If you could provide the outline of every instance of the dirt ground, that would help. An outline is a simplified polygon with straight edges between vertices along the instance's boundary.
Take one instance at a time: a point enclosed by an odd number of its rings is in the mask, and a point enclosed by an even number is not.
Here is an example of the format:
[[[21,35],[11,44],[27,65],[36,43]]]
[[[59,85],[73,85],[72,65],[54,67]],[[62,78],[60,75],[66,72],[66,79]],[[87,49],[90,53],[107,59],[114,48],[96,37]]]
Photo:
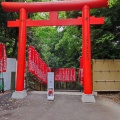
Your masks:
[[[120,104],[120,92],[99,92],[98,95],[98,97],[111,100],[112,101],[116,103]]]

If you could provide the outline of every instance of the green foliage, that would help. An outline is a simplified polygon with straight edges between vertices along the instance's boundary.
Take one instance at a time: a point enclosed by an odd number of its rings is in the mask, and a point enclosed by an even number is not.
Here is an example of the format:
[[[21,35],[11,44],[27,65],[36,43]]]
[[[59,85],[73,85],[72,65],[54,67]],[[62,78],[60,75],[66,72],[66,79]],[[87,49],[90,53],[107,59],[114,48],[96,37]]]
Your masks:
[[[107,32],[103,34],[103,32],[102,34],[98,28],[98,30],[94,29],[92,32],[92,35],[94,35],[94,37],[92,37],[92,55],[94,56],[91,56],[95,59],[107,59],[105,58],[109,59],[113,58],[114,60],[113,56],[114,58],[114,46],[113,39],[114,41],[114,36],[111,32]],[[100,34],[102,35],[98,37],[97,37],[99,33]]]
[[[7,13],[3,11],[1,5],[0,6],[0,42],[4,43],[5,45],[6,43],[7,51],[7,56],[10,57],[16,57],[17,43],[18,29],[16,28],[8,28],[7,25],[7,21],[16,19],[17,17],[18,19],[18,14],[16,13]]]
[[[109,8],[110,9],[106,8],[97,10],[95,9],[96,10],[91,10],[91,14],[97,16],[104,16],[105,18],[105,24],[100,26],[96,25],[98,26],[93,26],[92,29],[91,33],[92,47],[92,56],[93,58],[104,59],[120,59],[119,51],[120,45],[119,43],[120,39],[119,35],[120,29],[119,31],[120,21],[120,15],[118,14],[120,10],[119,5],[120,5],[120,1],[113,1],[118,3],[113,5]]]
[[[63,33],[64,31],[64,33],[62,37],[59,41],[55,46],[55,50],[57,51],[57,55],[58,55],[60,59],[63,64],[59,65],[62,67],[62,66],[67,67],[78,67],[78,63],[79,65],[78,61],[79,61],[78,59],[80,55],[81,38],[80,34],[81,36],[80,32],[79,32],[77,27],[72,27],[72,26],[70,27],[65,27]]]
[[[108,2],[110,3],[108,3],[110,7],[114,6],[115,5],[120,1],[118,0],[109,0]]]

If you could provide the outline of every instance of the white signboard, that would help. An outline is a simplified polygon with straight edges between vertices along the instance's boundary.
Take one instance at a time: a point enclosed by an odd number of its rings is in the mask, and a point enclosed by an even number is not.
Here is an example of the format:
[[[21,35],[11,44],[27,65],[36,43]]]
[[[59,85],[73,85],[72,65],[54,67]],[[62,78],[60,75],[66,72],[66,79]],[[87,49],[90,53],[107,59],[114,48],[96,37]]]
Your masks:
[[[47,100],[54,100],[54,72],[48,72],[48,78],[47,91]]]
[[[4,78],[4,91],[10,90],[11,88],[11,72],[16,72],[16,59],[14,58],[7,58],[7,71],[2,73],[0,74],[2,74],[2,78]]]

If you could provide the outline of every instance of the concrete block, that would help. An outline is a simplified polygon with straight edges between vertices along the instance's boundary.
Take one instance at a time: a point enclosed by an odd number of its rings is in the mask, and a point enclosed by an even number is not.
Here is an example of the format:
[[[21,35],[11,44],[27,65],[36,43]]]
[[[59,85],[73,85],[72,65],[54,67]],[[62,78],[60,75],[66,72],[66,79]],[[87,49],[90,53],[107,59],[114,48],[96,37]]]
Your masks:
[[[27,96],[27,92],[24,90],[22,91],[17,91],[13,92],[12,97],[12,98],[17,99],[22,99],[26,97]]]
[[[93,94],[88,95],[90,94],[84,94],[83,92],[82,96],[81,100],[82,98],[82,102],[89,103],[94,103],[95,102],[95,98]]]

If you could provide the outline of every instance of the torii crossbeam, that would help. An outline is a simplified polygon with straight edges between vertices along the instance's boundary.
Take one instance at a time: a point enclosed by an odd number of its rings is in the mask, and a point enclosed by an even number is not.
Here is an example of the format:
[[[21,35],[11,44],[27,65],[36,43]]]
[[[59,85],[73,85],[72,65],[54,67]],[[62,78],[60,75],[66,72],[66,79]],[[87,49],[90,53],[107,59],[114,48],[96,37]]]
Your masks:
[[[26,41],[26,29],[27,27],[44,26],[59,26],[78,25],[82,25],[82,39],[83,43],[82,52],[83,61],[84,79],[84,96],[92,96],[92,89],[91,62],[91,49],[90,30],[90,25],[100,24],[104,24],[104,19],[103,17],[99,18],[97,18],[93,16],[90,17],[90,9],[106,7],[108,6],[108,0],[70,0],[68,1],[46,2],[28,2],[30,3],[24,2],[2,2],[2,8],[7,12],[20,12],[20,19],[18,19],[15,21],[8,21],[8,27],[19,27],[19,32],[18,51],[18,58],[17,75],[16,92],[23,92],[24,88],[24,77],[25,61]],[[58,19],[58,15],[56,11],[72,11],[75,10],[82,10],[82,17],[79,17],[75,19]],[[49,19],[47,20],[32,20],[27,18],[27,13],[30,12],[50,12]],[[82,97],[82,101],[89,102],[93,102],[90,100],[86,100],[86,97]]]

